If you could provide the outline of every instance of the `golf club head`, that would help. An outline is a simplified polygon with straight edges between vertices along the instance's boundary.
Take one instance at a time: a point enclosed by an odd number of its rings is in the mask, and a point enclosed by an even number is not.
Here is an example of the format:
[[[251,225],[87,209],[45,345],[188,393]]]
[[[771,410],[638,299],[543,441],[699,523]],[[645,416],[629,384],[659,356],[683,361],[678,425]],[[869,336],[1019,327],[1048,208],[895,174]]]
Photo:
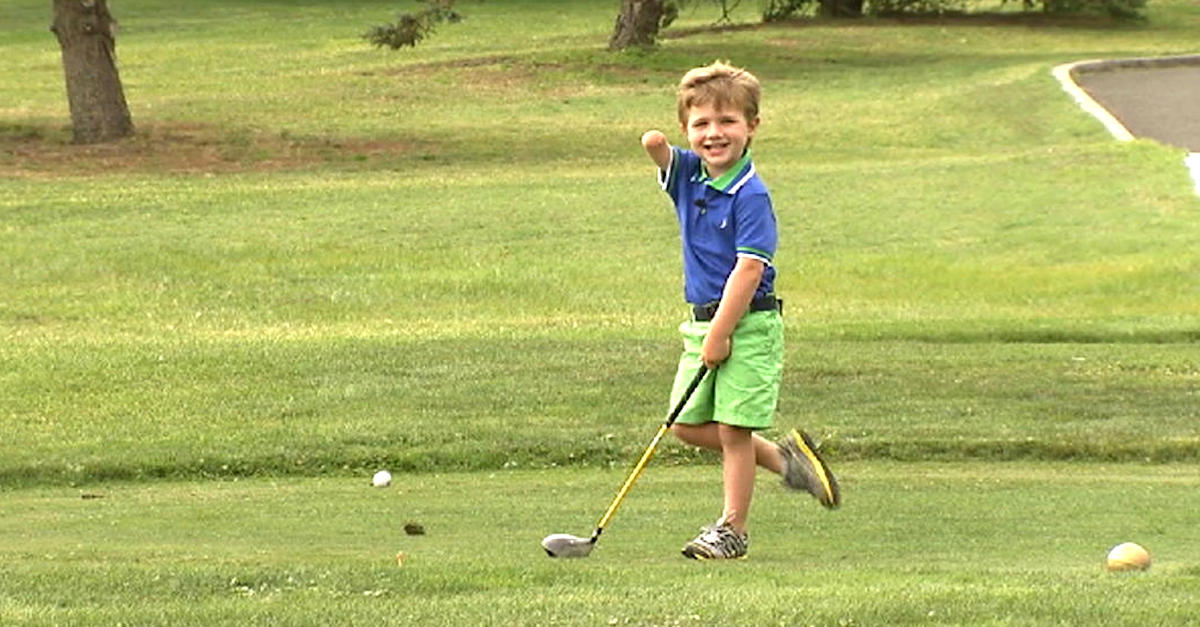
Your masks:
[[[543,539],[541,545],[549,557],[556,558],[580,558],[588,556],[595,545],[594,540],[579,537],[568,534],[552,534]]]

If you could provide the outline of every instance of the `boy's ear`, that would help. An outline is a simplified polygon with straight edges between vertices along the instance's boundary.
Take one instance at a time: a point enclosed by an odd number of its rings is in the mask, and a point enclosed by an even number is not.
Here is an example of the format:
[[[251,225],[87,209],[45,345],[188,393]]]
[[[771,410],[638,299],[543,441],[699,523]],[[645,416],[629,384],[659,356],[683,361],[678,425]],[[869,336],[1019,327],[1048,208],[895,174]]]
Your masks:
[[[752,133],[756,130],[759,125],[761,121],[761,117],[756,115],[753,119],[748,122],[748,130]]]

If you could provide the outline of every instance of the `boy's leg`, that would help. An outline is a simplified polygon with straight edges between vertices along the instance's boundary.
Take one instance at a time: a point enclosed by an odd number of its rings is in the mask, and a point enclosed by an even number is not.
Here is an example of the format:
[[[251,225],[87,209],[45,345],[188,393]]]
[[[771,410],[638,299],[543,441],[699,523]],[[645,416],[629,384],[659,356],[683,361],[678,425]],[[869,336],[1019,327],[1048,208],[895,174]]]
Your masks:
[[[685,545],[682,551],[684,556],[694,559],[735,559],[745,557],[748,548],[749,538],[745,528],[753,492],[756,467],[756,457],[753,433],[748,429],[723,424],[709,423],[714,425],[723,455],[723,478],[724,500],[723,514],[713,526],[704,528],[701,534]]]
[[[790,489],[809,492],[827,508],[837,508],[840,503],[840,490],[836,478],[807,434],[797,429],[792,429],[777,445],[755,433],[751,435],[757,465],[781,475],[785,486]],[[674,425],[671,430],[682,441],[691,445],[719,452],[723,450],[719,432],[720,424],[713,422],[700,425]]]
[[[756,464],[761,464],[778,472],[782,471],[784,462],[777,448],[753,432],[770,426],[778,393],[782,363],[782,325],[777,312],[748,313],[739,324],[733,335],[734,352],[707,381],[709,389],[698,390],[676,423],[675,434],[684,441],[721,451],[723,456],[723,482],[725,499],[722,518],[683,548],[683,555],[697,559],[730,559],[744,556],[748,547],[748,536],[745,532],[753,492]],[[698,366],[700,347],[711,324],[690,322],[681,325],[685,348],[672,397],[678,398],[681,382]]]
[[[722,451],[724,505],[723,518],[737,533],[744,535],[753,494],[756,465],[756,456],[752,432],[744,428],[721,424],[718,430]]]
[[[718,452],[722,451],[722,445],[719,432],[719,423],[711,422],[700,425],[684,424],[675,424],[671,429],[677,438],[686,443],[695,446]],[[751,433],[751,440],[753,445],[756,464],[777,474],[782,474],[784,470],[784,462],[778,445],[764,438],[756,433]]]

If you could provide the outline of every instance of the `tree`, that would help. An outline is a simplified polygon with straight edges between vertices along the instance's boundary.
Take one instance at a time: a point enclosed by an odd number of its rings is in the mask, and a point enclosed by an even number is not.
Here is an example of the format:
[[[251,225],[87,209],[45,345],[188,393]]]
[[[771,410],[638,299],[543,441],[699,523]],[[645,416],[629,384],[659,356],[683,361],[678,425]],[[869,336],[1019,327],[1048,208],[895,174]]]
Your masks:
[[[609,44],[610,50],[621,50],[631,46],[650,46],[655,43],[664,17],[665,9],[663,0],[623,0]]]
[[[437,26],[443,22],[457,23],[465,17],[453,8],[455,0],[418,0],[425,5],[419,11],[397,14],[395,22],[373,27],[362,37],[377,47],[386,47],[397,50],[403,47],[415,47],[417,43],[431,35]]]
[[[132,135],[134,128],[115,62],[115,22],[108,10],[106,0],[53,0],[54,20],[51,29],[56,36],[61,48],[66,87],[75,143],[97,143],[111,141]]]
[[[862,17],[864,13],[864,0],[819,0],[819,14],[824,17]]]

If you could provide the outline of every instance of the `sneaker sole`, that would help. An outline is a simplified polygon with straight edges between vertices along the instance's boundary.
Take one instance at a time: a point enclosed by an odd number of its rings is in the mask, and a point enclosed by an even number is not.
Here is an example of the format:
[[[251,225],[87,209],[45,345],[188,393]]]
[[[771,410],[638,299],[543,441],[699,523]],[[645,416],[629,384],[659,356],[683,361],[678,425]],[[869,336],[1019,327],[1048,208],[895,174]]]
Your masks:
[[[807,434],[796,429],[792,429],[791,433],[799,451],[803,454],[817,472],[817,476],[821,482],[825,498],[819,499],[823,506],[832,509],[838,507],[840,503],[840,495],[834,485],[834,479],[820,456],[816,453],[814,444]]]
[[[681,551],[682,555],[690,559],[698,561],[709,561],[732,560],[738,560],[747,559],[745,554],[739,556],[728,558],[716,558],[705,555],[699,553],[689,552],[689,547]]]

